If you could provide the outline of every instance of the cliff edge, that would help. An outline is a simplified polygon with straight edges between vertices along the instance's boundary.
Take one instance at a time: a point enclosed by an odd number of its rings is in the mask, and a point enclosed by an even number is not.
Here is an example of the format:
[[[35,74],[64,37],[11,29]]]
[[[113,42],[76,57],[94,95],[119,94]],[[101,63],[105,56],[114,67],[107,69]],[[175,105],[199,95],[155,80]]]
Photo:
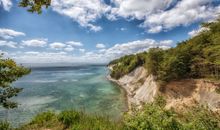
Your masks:
[[[148,75],[147,70],[143,67],[139,67],[130,73],[126,75],[125,75],[119,79],[118,80],[114,79],[109,75],[108,78],[109,79],[114,82],[115,82],[119,85],[125,90],[127,95],[128,105],[129,109],[130,109],[133,107],[131,106],[140,107],[144,104],[150,102],[152,102],[155,96],[157,95],[158,91],[158,87],[157,83],[156,83],[153,75]],[[111,68],[110,66],[109,68]]]
[[[168,109],[173,108],[178,111],[184,111],[185,109],[186,108],[194,106],[199,104],[207,106],[211,110],[219,112],[220,110],[220,94],[215,91],[220,88],[220,83],[216,83],[216,82],[203,79],[187,79],[176,81],[172,81],[163,86],[159,85],[159,83],[157,83],[156,79],[153,75],[149,74],[147,70],[144,67],[140,66],[135,69],[131,72],[125,75],[118,79],[114,79],[109,75],[108,74],[108,79],[116,83],[122,87],[125,91],[127,95],[128,106],[129,110],[133,108],[131,107],[140,108],[145,104],[153,101],[155,97],[159,94],[165,96],[167,101],[166,108]],[[110,71],[112,70],[112,66],[109,66]]]

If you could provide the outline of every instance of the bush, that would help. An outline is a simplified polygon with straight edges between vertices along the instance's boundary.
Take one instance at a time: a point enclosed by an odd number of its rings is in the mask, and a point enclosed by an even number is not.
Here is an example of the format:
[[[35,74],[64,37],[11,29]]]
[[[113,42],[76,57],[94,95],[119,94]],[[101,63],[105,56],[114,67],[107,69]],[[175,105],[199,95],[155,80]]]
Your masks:
[[[9,123],[6,121],[0,121],[0,130],[12,130]]]
[[[171,110],[168,110],[164,109],[165,100],[160,97],[153,103],[150,103],[145,105],[142,111],[134,111],[132,115],[128,114],[125,117],[125,124],[127,128],[127,129],[132,130],[179,130],[183,127],[182,126],[180,122],[177,118],[177,116],[175,112]]]
[[[80,117],[84,115],[82,113],[71,110],[69,111],[65,111],[61,112],[58,116],[58,120],[63,123],[66,127],[70,127],[71,125],[76,124],[80,121]]]
[[[32,125],[37,124],[39,126],[44,126],[49,123],[53,122],[57,120],[56,115],[56,114],[50,111],[46,112],[44,112],[39,114],[32,120],[30,124]]]
[[[169,110],[165,109],[165,100],[161,97],[157,97],[159,98],[156,98],[155,102],[147,104],[144,106],[143,110],[135,110],[134,109],[133,114],[127,114],[125,117],[124,122],[127,129],[132,130],[219,130],[220,128],[220,115],[209,110],[204,107],[200,106],[199,106],[192,108],[188,108],[186,113],[178,113],[172,110],[173,109]]]
[[[183,123],[186,129],[195,130],[219,130],[220,128],[220,115],[217,113],[210,111],[212,110],[207,109],[204,107],[199,106],[197,107],[191,108],[185,115],[184,117],[185,119],[184,123]]]

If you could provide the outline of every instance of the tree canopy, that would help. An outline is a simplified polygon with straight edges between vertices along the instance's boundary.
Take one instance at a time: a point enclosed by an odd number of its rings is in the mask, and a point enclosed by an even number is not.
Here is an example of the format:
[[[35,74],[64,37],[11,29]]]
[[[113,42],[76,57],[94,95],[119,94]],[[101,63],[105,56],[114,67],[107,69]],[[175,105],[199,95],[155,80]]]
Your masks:
[[[21,66],[17,65],[12,59],[5,59],[1,54],[0,56],[0,105],[8,109],[17,107],[17,103],[10,100],[11,97],[17,96],[18,93],[22,91],[22,88],[13,87],[11,84],[19,78],[26,74],[30,73],[30,70]]]
[[[202,25],[208,29],[193,37],[185,41],[178,43],[176,47],[165,50],[158,48],[152,48],[147,52],[141,53],[134,55],[125,56],[111,62],[110,61],[110,65],[113,65],[113,69],[111,73],[112,77],[117,79],[130,72],[136,68],[134,67],[141,66],[145,66],[149,73],[153,74],[160,80],[165,81],[176,80],[186,78],[209,78],[220,79],[220,22],[220,18],[216,21],[211,23],[205,23]]]
[[[27,8],[28,12],[35,13],[35,12],[39,14],[42,13],[42,9],[43,7],[48,8],[50,6],[51,2],[51,0],[21,0],[19,4],[20,8],[21,7],[29,8],[28,9]]]

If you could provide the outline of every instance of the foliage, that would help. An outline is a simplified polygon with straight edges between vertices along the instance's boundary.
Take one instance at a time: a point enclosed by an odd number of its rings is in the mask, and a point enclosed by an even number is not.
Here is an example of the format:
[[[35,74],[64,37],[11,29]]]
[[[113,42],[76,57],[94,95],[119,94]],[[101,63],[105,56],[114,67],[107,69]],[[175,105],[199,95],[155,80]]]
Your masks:
[[[23,89],[19,88],[13,87],[11,85],[12,82],[16,81],[16,80],[24,75],[28,74],[30,71],[30,70],[25,68],[22,66],[17,65],[12,59],[4,59],[1,54],[0,57],[0,105],[8,109],[17,107],[17,103],[10,100],[11,97],[17,96],[17,94]]]
[[[183,122],[184,122],[184,127],[185,129],[196,130],[219,130],[220,128],[220,117],[219,113],[215,113],[208,109],[204,107],[200,106],[198,107],[191,108],[191,110],[186,113],[185,114]]]
[[[77,112],[72,110],[73,111],[65,111],[60,113],[58,117],[59,121],[60,121],[67,127],[69,127],[74,124],[79,122],[81,113]]]
[[[27,6],[28,10],[27,11],[32,13],[37,12],[35,13],[41,14],[42,12],[42,8],[44,5],[47,9],[50,5],[51,4],[51,0],[21,0],[19,4],[20,7],[24,7],[26,8]]]
[[[11,130],[10,124],[8,122],[4,121],[0,121],[0,130]]]
[[[209,78],[220,79],[220,50],[219,52],[220,46],[220,18],[218,21],[210,23],[204,24],[203,23],[203,27],[210,28],[202,32],[198,35],[186,41],[179,43],[175,48],[171,48],[167,50],[163,50],[158,48],[153,48],[146,52],[134,55],[125,56],[111,62],[108,64],[114,67],[111,73],[112,77],[117,79],[130,72],[135,69],[135,67],[142,65],[146,67],[149,73],[155,75],[159,80],[167,82],[171,80],[176,80],[186,78]]]
[[[71,130],[121,130],[123,129],[123,125],[119,122],[114,122],[105,117],[101,117],[94,115],[88,115],[82,112],[78,112],[73,110],[68,110],[70,111],[64,111],[59,114],[56,114],[52,112],[44,112],[38,115],[28,124],[24,125],[19,128],[16,129],[19,130],[43,130],[47,129],[58,130],[66,129]]]
[[[56,117],[55,113],[54,113],[50,111],[46,112],[41,113],[34,118],[31,122],[30,124],[37,124],[39,126],[44,126],[48,121],[52,121],[56,122]]]
[[[19,128],[15,129],[18,130],[45,130],[46,128],[50,128],[54,130],[62,130],[63,128],[63,127],[62,123],[59,122],[57,116],[54,112],[50,111],[46,112],[43,112],[35,116],[30,123],[24,125],[19,127]]]
[[[146,105],[142,111],[134,111],[132,115],[126,115],[125,119],[125,123],[128,129],[131,130],[177,130],[181,129],[182,125],[177,119],[177,115],[173,111],[164,109],[164,103],[165,101],[158,98],[160,100],[153,103],[146,104]]]
[[[135,68],[144,64],[145,60],[146,59],[142,59],[142,56],[138,55],[128,55],[130,56],[125,56],[119,59],[113,61],[108,65],[113,65],[113,70],[110,75],[116,79],[120,78],[121,77],[135,69]],[[115,64],[116,63],[118,64]]]
[[[171,109],[165,109],[166,102],[164,98],[158,95],[154,102],[146,104],[142,109],[133,109],[132,113],[126,113],[123,118],[122,122],[115,122],[110,120],[106,117],[101,117],[94,115],[88,115],[83,112],[78,112],[73,110],[65,111],[61,112],[60,114],[56,114],[50,111],[39,114],[28,124],[24,125],[19,128],[16,128],[16,130],[46,130],[44,129],[59,130],[65,129],[68,130],[220,130],[220,115],[209,110],[204,107],[200,106],[195,107],[191,108],[187,108],[185,112],[178,113]],[[15,130],[6,122],[1,122],[0,125],[1,130]]]
[[[149,49],[148,53],[146,57],[147,57],[146,62],[147,66],[146,66],[149,73],[153,74],[154,75],[158,75],[158,71],[159,71],[161,67],[160,63],[163,59],[163,57],[164,53],[162,49],[158,48],[151,48],[153,49]]]
[[[125,116],[124,123],[125,121],[125,126],[130,130],[216,130],[220,129],[220,126],[218,126],[220,122],[220,115],[209,110],[204,107],[200,107],[200,106],[193,108],[188,108],[186,113],[177,113],[171,109],[172,110],[168,110],[164,108],[166,103],[165,102],[160,96],[159,98],[157,98],[155,102],[147,104],[146,105],[143,109],[142,111],[134,111],[132,115],[129,114]]]

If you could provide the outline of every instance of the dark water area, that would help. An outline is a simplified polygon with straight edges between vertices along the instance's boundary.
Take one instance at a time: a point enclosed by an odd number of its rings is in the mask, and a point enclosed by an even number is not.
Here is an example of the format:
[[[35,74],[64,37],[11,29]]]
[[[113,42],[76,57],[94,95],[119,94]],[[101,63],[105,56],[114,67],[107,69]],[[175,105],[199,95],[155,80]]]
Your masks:
[[[20,104],[17,109],[9,110],[8,112],[4,109],[0,107],[0,119],[8,119],[14,126],[18,126],[31,120],[33,116],[40,112],[51,110],[51,111],[60,112],[60,111],[74,109],[74,110],[83,111],[89,114],[93,114],[104,115],[108,116],[113,119],[117,119],[121,117],[123,113],[126,109],[125,97],[123,92],[117,85],[112,83],[105,78],[108,73],[108,69],[104,66],[77,66],[73,67],[46,67],[32,68],[32,73],[20,79],[14,83],[14,86],[23,88],[23,91],[16,97],[12,99],[16,101]]]

